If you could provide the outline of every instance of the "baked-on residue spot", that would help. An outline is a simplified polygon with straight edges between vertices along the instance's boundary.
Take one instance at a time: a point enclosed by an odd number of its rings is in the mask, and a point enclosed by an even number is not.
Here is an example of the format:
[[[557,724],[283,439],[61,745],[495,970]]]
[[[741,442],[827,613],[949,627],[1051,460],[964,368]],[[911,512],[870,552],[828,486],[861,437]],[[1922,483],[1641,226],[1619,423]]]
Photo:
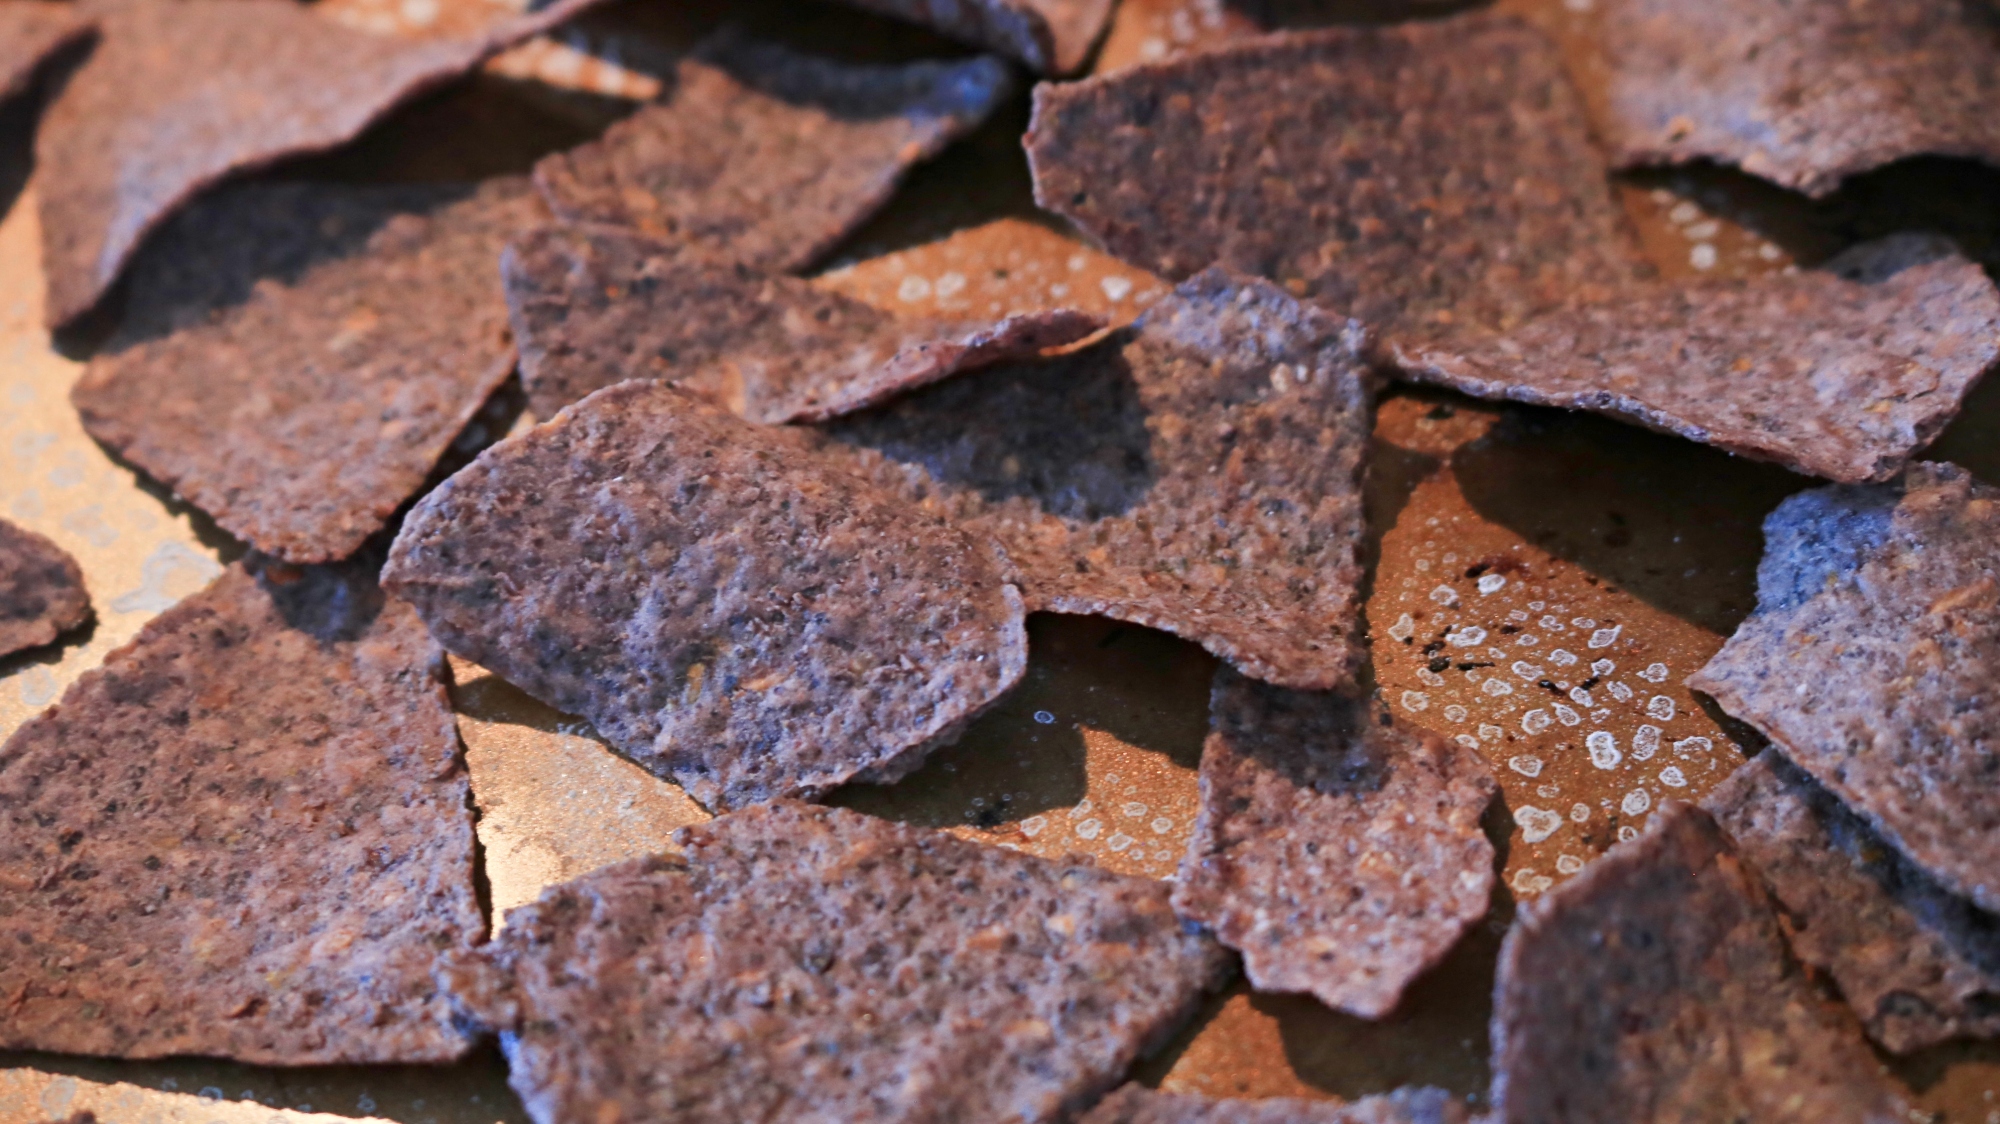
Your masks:
[[[715,809],[786,796],[816,796],[851,780],[890,782],[906,774],[1019,679],[1027,663],[1023,602],[1000,550],[827,463],[805,448],[794,429],[754,426],[663,383],[627,382],[594,394],[549,422],[499,444],[417,504],[397,540],[384,581],[417,609],[445,645],[555,707],[587,718],[611,744]]]
[[[1260,990],[1309,992],[1331,1007],[1371,1019],[1390,1013],[1410,981],[1443,958],[1467,928],[1486,914],[1494,880],[1494,851],[1479,822],[1497,787],[1482,755],[1429,732],[1393,726],[1379,702],[1271,687],[1223,669],[1217,676],[1210,706],[1211,729],[1201,761],[1201,810],[1174,892],[1175,909],[1215,930],[1222,942],[1243,952],[1248,977]]]
[[[165,612],[0,747],[0,918],[9,950],[0,960],[0,993],[9,997],[0,1048],[139,1058],[198,1054],[264,1065],[451,1061],[473,1042],[455,1027],[433,977],[442,950],[469,947],[485,930],[473,883],[473,830],[454,720],[444,690],[442,653],[409,608],[383,598],[365,564],[305,571],[262,562],[231,568],[209,588]]]
[[[1108,873],[1087,863],[1045,860],[855,813],[782,801],[682,830],[686,859],[656,858],[618,864],[549,890],[535,904],[514,910],[498,940],[447,973],[455,995],[474,1020],[507,1034],[511,1082],[536,1121],[623,1120],[831,1122],[1067,1119],[1120,1079],[1135,1057],[1162,1044],[1222,976],[1227,958],[1212,940],[1174,917],[1161,882]]]

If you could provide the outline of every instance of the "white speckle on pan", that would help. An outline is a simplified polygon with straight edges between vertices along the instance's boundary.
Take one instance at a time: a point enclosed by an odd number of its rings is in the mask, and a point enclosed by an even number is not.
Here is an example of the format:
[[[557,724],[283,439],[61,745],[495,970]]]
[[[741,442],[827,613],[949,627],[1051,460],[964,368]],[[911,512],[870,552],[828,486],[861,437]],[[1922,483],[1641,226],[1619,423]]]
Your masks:
[[[1669,213],[1668,218],[1673,222],[1679,225],[1685,225],[1694,222],[1700,218],[1702,213],[1699,207],[1693,202],[1683,200],[1675,205]]]
[[[1581,823],[1587,822],[1591,816],[1591,811],[1588,805],[1579,802],[1572,806],[1569,817],[1572,822]]]
[[[1669,721],[1675,716],[1676,710],[1674,700],[1669,697],[1661,695],[1655,695],[1649,700],[1645,712],[1647,716],[1660,721]]]
[[[1523,716],[1521,723],[1523,730],[1529,734],[1538,734],[1548,729],[1551,724],[1551,719],[1547,711],[1539,708],[1530,711]]]
[[[1047,825],[1047,819],[1041,815],[1036,815],[1021,822],[1019,826],[1023,835],[1030,839],[1037,837]]]
[[[1598,649],[1609,647],[1616,642],[1622,630],[1622,626],[1594,630],[1587,642],[1589,648]]]
[[[1523,831],[1524,841],[1530,844],[1540,843],[1550,837],[1563,826],[1563,819],[1558,813],[1529,805],[1524,805],[1514,811],[1514,820]]]
[[[1487,574],[1479,578],[1477,584],[1478,591],[1483,595],[1490,595],[1502,589],[1506,584],[1507,580],[1504,575],[1496,574]]]
[[[1682,770],[1675,766],[1668,766],[1659,773],[1659,778],[1662,784],[1672,788],[1681,788],[1686,786],[1688,782]]]
[[[1635,731],[1632,741],[1632,755],[1635,760],[1648,760],[1660,749],[1662,730],[1656,726],[1647,724],[1641,726]]]
[[[1050,712],[1043,710],[1039,710],[1033,713],[1033,720],[1039,724],[1048,725],[1055,723],[1055,716]]]
[[[1716,248],[1712,243],[1697,243],[1691,250],[1689,256],[1690,265],[1695,269],[1705,271],[1714,268],[1718,260],[1718,254]]]
[[[1408,710],[1412,712],[1421,712],[1427,709],[1430,704],[1428,694],[1412,690],[1405,690],[1401,697],[1401,703]]]
[[[1455,591],[1448,585],[1441,584],[1430,592],[1429,599],[1435,603],[1447,606],[1457,606],[1459,598]]]
[[[1580,715],[1574,710],[1564,704],[1554,704],[1553,710],[1558,721],[1565,726],[1575,726],[1580,724],[1582,720]]]
[[[1148,825],[1155,834],[1166,834],[1173,829],[1174,823],[1170,818],[1163,816],[1154,818]]]
[[[1533,682],[1543,677],[1545,673],[1541,667],[1517,660],[1510,669],[1514,674],[1525,681]]]
[[[1628,816],[1635,816],[1645,813],[1651,806],[1651,796],[1643,789],[1634,789],[1626,794],[1623,798],[1620,805],[1621,811]]]
[[[1079,823],[1074,830],[1077,836],[1086,840],[1094,840],[1101,832],[1103,826],[1099,820],[1092,818]]]
[[[1106,840],[1109,847],[1113,852],[1121,852],[1129,848],[1136,840],[1132,837],[1122,832],[1116,832]]]
[[[1677,756],[1687,757],[1697,753],[1706,753],[1713,749],[1713,742],[1707,737],[1696,736],[1677,741],[1672,745]]]
[[[1150,810],[1148,805],[1138,802],[1128,802],[1123,806],[1122,811],[1127,818],[1144,818]]]
[[[1669,676],[1670,672],[1667,666],[1662,663],[1656,662],[1649,665],[1643,670],[1638,673],[1639,677],[1649,682],[1657,684],[1665,681]]]
[[[1539,776],[1543,768],[1543,763],[1541,759],[1532,755],[1516,755],[1508,760],[1508,767],[1520,775],[1531,778]]]
[[[897,290],[898,297],[901,301],[912,303],[924,300],[930,296],[932,291],[930,282],[924,277],[912,274],[903,278]]]
[[[1629,842],[1638,838],[1639,832],[1637,828],[1626,824],[1618,829],[1618,837],[1620,842]]]
[[[1455,628],[1449,633],[1447,638],[1449,643],[1456,647],[1472,647],[1485,642],[1487,634],[1486,629],[1476,626],[1460,628]]]
[[[1569,667],[1578,662],[1578,657],[1564,649],[1559,648],[1552,651],[1548,657],[1551,663],[1559,667]]]
[[[1415,623],[1410,614],[1404,612],[1388,630],[1389,636],[1399,642],[1408,641],[1414,635]]]
[[[1504,736],[1504,729],[1498,726],[1483,723],[1478,729],[1478,736],[1481,741],[1494,741],[1500,739]]]
[[[1494,697],[1503,697],[1515,693],[1512,685],[1502,680],[1496,678],[1487,680],[1482,684],[1481,689],[1484,694]]]
[[[1553,886],[1553,879],[1525,867],[1516,871],[1510,883],[1517,893],[1526,894],[1538,894],[1547,890]]]
[[[1594,704],[1593,699],[1589,691],[1579,685],[1570,689],[1569,696],[1572,701],[1585,708],[1592,708]]]
[[[1423,682],[1432,687],[1441,687],[1445,685],[1445,681],[1442,675],[1431,671],[1426,667],[1418,670],[1418,678]]]
[[[1469,713],[1462,705],[1453,704],[1444,708],[1443,714],[1446,719],[1454,723],[1464,722],[1467,718]]]
[[[967,280],[963,274],[954,271],[942,274],[937,280],[934,287],[935,295],[940,299],[947,299],[964,290],[967,284]]]
[[[1566,627],[1559,618],[1552,615],[1545,615],[1536,622],[1543,630],[1555,632],[1565,631]]]
[[[1606,689],[1613,698],[1620,702],[1630,701],[1634,693],[1630,687],[1621,682],[1615,681],[1606,684]]]
[[[1602,771],[1616,768],[1624,757],[1617,746],[1615,737],[1610,731],[1593,731],[1585,740],[1593,765]]]
[[[1556,863],[1556,867],[1559,873],[1566,875],[1573,875],[1581,870],[1584,865],[1583,861],[1576,856],[1564,853],[1558,856]]]
[[[1455,736],[1454,741],[1458,744],[1470,749],[1475,749],[1479,748],[1479,743],[1477,739],[1471,735],[1467,734],[1460,734]]]
[[[1593,662],[1590,666],[1590,671],[1594,676],[1601,677],[1611,674],[1615,669],[1615,664],[1607,659],[1600,659]]]
[[[1133,287],[1132,282],[1126,278],[1114,275],[1103,278],[1100,283],[1100,287],[1107,298],[1114,302],[1123,301],[1130,293]]]

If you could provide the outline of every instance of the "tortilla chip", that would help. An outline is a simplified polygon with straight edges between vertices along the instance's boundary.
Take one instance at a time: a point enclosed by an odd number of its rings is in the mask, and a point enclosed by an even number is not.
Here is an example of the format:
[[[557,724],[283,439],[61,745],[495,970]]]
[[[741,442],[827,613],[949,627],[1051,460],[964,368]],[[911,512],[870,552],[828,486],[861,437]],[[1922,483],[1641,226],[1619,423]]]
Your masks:
[[[1252,1099],[1218,1099],[1193,1095],[1164,1093],[1132,1083],[1119,1089],[1083,1118],[1082,1124],[1464,1124],[1469,1118],[1464,1106],[1446,1092],[1432,1088],[1401,1089],[1386,1095],[1370,1096],[1352,1104],[1337,1100],[1312,1101],[1292,1098]]]
[[[96,306],[144,239],[174,210],[231,174],[348,142],[402,101],[460,75],[507,46],[567,19],[597,0],[557,0],[533,15],[504,18],[483,36],[431,39],[389,38],[343,27],[290,0],[117,0],[101,6],[102,41],[49,108],[38,135],[36,160],[49,326],[60,327]]]
[[[80,567],[69,554],[45,537],[0,518],[0,657],[50,643],[62,634],[85,623],[91,616],[91,605]]]
[[[1068,74],[1081,68],[1107,27],[1115,0],[875,0],[846,0],[855,6],[923,24],[963,42],[1004,53],[1043,73]]]
[[[1555,50],[1539,33],[1511,19],[1476,15],[1436,22],[1273,35],[1072,84],[1038,86],[1027,145],[1039,204],[1069,217],[1118,256],[1177,280],[1212,263],[1274,280],[1295,294],[1387,334],[1422,337],[1455,325],[1507,329],[1580,295],[1610,294],[1640,271],[1638,252]]]
[[[1934,3],[1929,0],[1803,0],[1780,4],[1745,4],[1730,0],[1604,0],[1592,17],[1590,47],[1606,80],[1593,105],[1601,134],[1622,165],[1678,163],[1709,158],[1816,197],[1830,195],[1845,177],[1908,157],[1927,154],[1967,157],[2000,163],[2000,124],[1992,110],[2000,101],[2000,33],[1978,4]]]
[[[266,1065],[449,1061],[470,1049],[432,977],[442,950],[469,947],[485,930],[473,883],[473,829],[455,722],[445,695],[443,655],[408,608],[385,600],[364,566],[299,571],[259,562],[232,567],[211,586],[158,617],[0,748],[0,921],[10,951],[0,962],[0,993],[9,996],[0,1047],[137,1058],[201,1054]]]
[[[1108,873],[1084,861],[1051,861],[845,811],[780,802],[681,831],[687,856],[620,863],[545,892],[537,903],[511,911],[505,933],[449,974],[475,1021],[505,1032],[511,1083],[536,1121],[607,1120],[850,1122],[877,1120],[1062,1121],[1121,1078],[1135,1057],[1157,1046],[1193,1013],[1203,991],[1219,984],[1227,958],[1208,937],[1181,927],[1159,882]]]
[[[542,418],[596,390],[633,377],[665,381],[728,407],[749,420],[770,424],[831,418],[972,367],[1035,355],[1045,349],[1074,343],[1104,328],[1101,318],[1061,309],[985,321],[902,318],[796,278],[764,275],[740,265],[698,258],[669,243],[614,229],[547,228],[510,245],[502,264],[512,325],[522,352],[522,373],[531,408]]]
[[[586,717],[611,744],[711,807],[734,807],[795,795],[816,796],[851,780],[888,782],[904,776],[1019,680],[1026,665],[1022,600],[999,550],[818,460],[787,430],[753,426],[663,383],[629,382],[600,392],[542,425],[497,445],[420,502],[397,539],[384,581],[417,609],[445,645],[554,707]]]
[[[1365,1018],[1380,1018],[1395,1008],[1409,982],[1446,956],[1463,932],[1487,914],[1494,880],[1494,848],[1479,824],[1498,787],[1482,755],[1430,733],[1391,726],[1388,713],[1373,701],[1291,691],[1249,681],[1225,669],[1216,675],[1200,772],[1201,809],[1173,892],[1175,910],[1213,929],[1223,943],[1242,952],[1250,981],[1261,991],[1309,992],[1328,1006]]]
[[[1606,1121],[1636,1124],[1904,1122],[1911,1111],[1885,1076],[1847,1012],[1821,997],[1796,964],[1790,961],[1764,888],[1734,855],[1712,819],[1691,805],[1668,801],[1652,815],[1646,833],[1598,858],[1570,881],[1524,906],[1501,951],[1493,1023],[1495,1124]]]
[[[610,127],[601,139],[544,159],[535,169],[536,180],[559,219],[629,226],[651,235],[691,245],[710,255],[766,271],[796,271],[818,259],[884,205],[908,171],[978,125],[1013,90],[1007,66],[992,57],[890,66],[850,66],[725,33],[680,64],[672,89],[659,102]]]
[[[1370,431],[1370,378],[1361,360],[1360,328],[1301,305],[1269,285],[1210,271],[1190,280],[1098,345],[1047,362],[994,366],[916,391],[876,410],[841,419],[825,427],[823,447],[862,473],[968,528],[997,537],[1023,572],[1023,589],[1033,609],[1107,616],[1176,633],[1207,648],[1249,676],[1318,691],[1350,685],[1365,653],[1357,634],[1364,524],[1359,479]]]
[[[1880,486],[1824,488],[1789,497],[1766,521],[1757,610],[1688,685],[1712,697],[1728,714],[1751,724],[1942,886],[1991,912],[2000,910],[2000,698],[1993,687],[2000,670],[2000,490],[1976,483],[1958,466],[1919,462],[1898,482]]]
[[[525,179],[501,179],[464,200],[425,215],[404,214],[383,224],[362,253],[310,268],[294,285],[261,284],[246,302],[201,325],[95,359],[70,396],[91,435],[214,517],[219,526],[266,552],[299,564],[336,560],[352,554],[421,488],[443,454],[515,366],[497,260],[508,238],[547,217]],[[228,240],[240,213],[265,214],[319,195],[354,191],[333,185],[257,185],[233,190],[214,214],[221,228],[186,232],[197,245]]]
[[[52,56],[94,34],[96,21],[73,4],[32,0],[8,0],[0,5],[0,100],[10,99],[26,92],[41,68]]]
[[[1791,948],[1807,964],[1830,974],[1873,1038],[1894,1052],[1907,1053],[1959,1036],[2000,1036],[2000,917],[1980,910],[1942,888],[1880,840],[1863,821],[1773,750],[1743,766],[1704,802],[1745,859],[1765,877],[1786,916]]]
[[[1966,395],[2000,354],[2000,295],[1978,265],[1953,253],[1872,284],[1857,283],[1830,272],[1771,274],[1696,284],[1658,284],[1623,293],[1615,302],[1552,313],[1504,335],[1484,334],[1391,349],[1404,375],[1481,397],[1599,412],[1841,483],[1891,479],[1956,416]]]

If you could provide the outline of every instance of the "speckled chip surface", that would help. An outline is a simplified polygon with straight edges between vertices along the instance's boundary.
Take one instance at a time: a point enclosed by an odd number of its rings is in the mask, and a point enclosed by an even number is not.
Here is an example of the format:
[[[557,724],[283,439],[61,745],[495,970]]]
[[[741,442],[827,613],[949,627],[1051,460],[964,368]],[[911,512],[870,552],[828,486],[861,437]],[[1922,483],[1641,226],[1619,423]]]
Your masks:
[[[1469,1119],[1465,1106],[1446,1092],[1434,1088],[1401,1089],[1386,1095],[1369,1096],[1352,1103],[1335,1100],[1307,1100],[1294,1098],[1238,1099],[1167,1093],[1130,1083],[1112,1094],[1082,1119],[1082,1124],[1462,1124]]]
[[[1892,478],[1957,415],[1965,396],[2000,355],[2000,295],[1978,265],[1952,253],[1868,285],[1822,271],[1771,274],[1705,283],[1655,284],[1629,290],[1610,303],[1554,312],[1504,334],[1472,334],[1433,345],[1394,347],[1396,364],[1406,376],[1481,397],[1596,411],[1816,476],[1849,483]]]
[[[45,537],[0,518],[0,657],[53,642],[62,634],[83,624],[91,616],[91,604],[80,567],[69,554]]]
[[[0,99],[11,98],[25,92],[43,64],[56,54],[93,33],[95,21],[75,5],[44,0],[9,0],[0,6]]]
[[[1606,82],[1594,105],[1600,133],[1623,164],[1659,164],[1711,159],[1817,197],[1831,194],[1844,178],[1907,157],[1926,155],[1959,156],[2000,163],[2000,123],[1992,109],[2000,100],[2000,28],[1981,4],[1921,0],[1811,0],[1748,4],[1727,0],[1603,0],[1592,17],[1590,40]]]
[[[855,6],[921,23],[959,40],[1008,55],[1043,73],[1065,74],[1074,72],[1084,64],[1109,22],[1115,0],[883,0],[845,0]]]
[[[736,807],[784,796],[818,795],[852,779],[889,782],[908,772],[1019,679],[1027,663],[1023,602],[1000,549],[824,462],[784,429],[754,426],[665,384],[630,382],[601,391],[542,425],[492,448],[417,505],[396,541],[384,581],[417,609],[448,649],[493,670],[538,699],[589,719],[611,744],[712,807]]]
[[[206,320],[95,359],[70,396],[91,435],[210,514],[222,527],[269,554],[304,564],[348,557],[422,486],[442,455],[514,367],[498,261],[507,239],[547,217],[526,179],[501,179],[446,207],[387,218],[359,252],[311,266],[293,282],[257,285],[244,301]],[[352,192],[340,186],[258,185],[231,190],[211,229],[175,228],[193,247],[227,238],[249,216],[293,205],[310,214],[312,194]]]
[[[1789,921],[1789,944],[1804,963],[1829,973],[1876,1041],[1895,1052],[1906,1053],[1957,1037],[2000,1036],[2000,918],[1945,890],[1886,844],[1860,819],[1775,751],[1767,751],[1738,770],[1704,802],[1742,855],[1763,876]]]
[[[44,314],[51,328],[70,322],[97,304],[142,242],[173,210],[229,175],[348,142],[399,103],[477,66],[483,59],[590,6],[596,0],[558,0],[527,16],[508,15],[479,35],[429,38],[385,37],[342,26],[291,0],[109,0],[100,6],[100,42],[48,109],[37,135],[36,168],[48,297]]]
[[[1752,725],[1943,886],[1988,910],[2000,910],[2000,644],[2000,490],[1976,482],[1958,466],[1922,462],[1890,485],[1822,488],[1788,498],[1765,522],[1766,552],[1758,570],[1759,606],[1689,686],[1711,696],[1727,713]]]
[[[1512,19],[1478,15],[1395,26],[1277,34],[1075,83],[1039,86],[1027,144],[1038,203],[1070,218],[1114,254],[1176,280],[1213,264],[1271,280],[1335,313],[1361,319],[1373,332],[1422,337],[1472,325],[1505,329],[1581,295],[1613,292],[1639,270],[1637,250],[1554,48],[1537,32]]]
[[[1653,813],[1646,833],[1605,853],[1565,885],[1524,906],[1502,947],[1495,998],[1493,1116],[1495,1124],[1705,1124],[1738,1120],[1772,1124],[1890,1124],[1907,1120],[1910,1109],[1895,1092],[1847,1011],[1822,998],[1787,952],[1764,886],[1731,850],[1712,819],[1694,806],[1669,801]]]
[[[964,526],[996,537],[1021,569],[1027,599],[1034,609],[1103,615],[1180,634],[1258,678],[1314,690],[1348,686],[1364,654],[1356,635],[1363,521],[1359,477],[1369,437],[1371,388],[1358,327],[1301,304],[1269,285],[1210,271],[1190,280],[1101,343],[1052,360],[971,371],[826,426],[825,443],[865,475]]]
[[[1062,309],[979,321],[897,316],[799,279],[687,254],[678,245],[615,229],[545,228],[511,245],[502,261],[509,307],[530,407],[542,418],[596,390],[626,379],[659,379],[724,405],[749,420],[771,424],[828,418],[859,409],[966,369],[1077,342],[1104,327],[1099,317]]]
[[[858,1124],[876,1121],[1064,1120],[1119,1080],[1131,1061],[1169,1036],[1225,970],[1220,947],[1175,919],[1161,883],[1106,872],[1086,862],[1051,861],[840,810],[780,802],[682,831],[686,859],[659,858],[618,864],[546,891],[539,901],[511,912],[500,939],[451,972],[455,992],[475,1019],[504,1032],[511,1082],[538,1124],[575,1120],[664,1120],[724,1124],[757,1119]]]
[[[1370,1019],[1390,1013],[1411,981],[1446,955],[1466,929],[1486,914],[1494,880],[1494,851],[1479,822],[1498,787],[1481,755],[1428,732],[1394,727],[1379,703],[1329,694],[1292,691],[1250,681],[1225,669],[1216,676],[1200,770],[1201,809],[1174,888],[1174,907],[1243,953],[1248,978],[1262,991],[1308,992],[1332,1008]]]
[[[629,226],[747,266],[773,271],[799,270],[817,260],[885,203],[908,170],[979,124],[1014,88],[1009,68],[993,57],[899,65],[846,65],[726,33],[712,39],[682,64],[663,98],[608,129],[602,138],[539,162],[534,175],[559,219]]]
[[[485,930],[473,883],[473,830],[455,722],[445,695],[443,655],[409,608],[383,598],[365,567],[298,570],[255,562],[261,574],[240,565],[155,620],[0,747],[0,926],[10,950],[0,961],[0,991],[9,997],[0,1048],[139,1058],[200,1054],[262,1065],[451,1061],[471,1048],[432,977],[442,950],[469,947]]]

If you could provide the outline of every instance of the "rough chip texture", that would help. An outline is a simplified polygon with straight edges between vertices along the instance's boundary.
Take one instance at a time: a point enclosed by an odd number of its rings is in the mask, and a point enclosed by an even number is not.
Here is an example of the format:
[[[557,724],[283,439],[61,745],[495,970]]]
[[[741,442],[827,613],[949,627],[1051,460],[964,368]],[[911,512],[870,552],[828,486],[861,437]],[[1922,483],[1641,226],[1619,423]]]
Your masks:
[[[177,207],[230,174],[343,144],[406,99],[468,71],[502,48],[571,16],[596,0],[558,0],[532,15],[506,18],[478,37],[420,39],[387,38],[335,24],[292,0],[107,0],[102,5],[102,40],[50,108],[38,132],[36,166],[50,327],[62,326],[96,305],[143,239]]]
[[[59,635],[83,624],[91,616],[91,607],[81,568],[71,556],[47,538],[0,519],[0,657],[53,642]]]
[[[1956,465],[1917,463],[1896,484],[1868,487],[1829,487],[1792,496],[1766,520],[1757,610],[1689,684],[1758,729],[1937,881],[1989,911],[2000,911],[2000,490],[1979,484]]]
[[[1213,929],[1222,942],[1243,952],[1248,977],[1261,991],[1309,992],[1330,1007],[1371,1019],[1393,1010],[1409,982],[1448,953],[1463,932],[1487,913],[1494,877],[1494,850],[1479,822],[1497,787],[1482,755],[1428,733],[1390,727],[1388,714],[1372,702],[1261,685],[1224,669],[1216,677],[1200,771],[1201,807],[1172,899],[1177,911]]]
[[[1818,197],[1832,193],[1844,177],[1907,157],[1932,154],[2000,161],[2000,24],[1983,0],[1791,0],[1779,3],[1732,0],[1605,0],[1597,5],[1593,45],[1607,80],[1594,105],[1600,131],[1622,164],[1661,164],[1709,158]]]
[[[1506,329],[1579,295],[1613,291],[1639,270],[1637,250],[1585,127],[1583,111],[1552,46],[1524,24],[1482,15],[1429,23],[1280,34],[1072,84],[1038,86],[1027,144],[1040,205],[1070,217],[1118,256],[1176,279],[1214,263],[1269,278],[1341,315],[1358,317],[1372,330],[1425,337],[1464,324]]]
[[[455,438],[514,367],[497,259],[509,237],[546,217],[526,180],[496,180],[469,198],[426,214],[405,214],[383,223],[361,252],[310,268],[296,282],[259,284],[243,303],[207,321],[94,360],[70,395],[91,435],[213,516],[220,526],[266,552],[302,564],[352,555],[420,487]],[[225,197],[253,215],[322,193],[337,195],[354,189],[322,185],[263,185],[238,189]],[[191,237],[234,234],[238,212],[217,210],[217,228],[188,232]]]
[[[1891,479],[1955,417],[1966,394],[2000,355],[2000,295],[1979,266],[1953,253],[1869,285],[1828,272],[1773,274],[1698,284],[1655,284],[1623,293],[1615,302],[1552,313],[1504,335],[1477,333],[1436,346],[1394,347],[1397,364],[1407,376],[1473,395],[1600,412],[1843,483]]]
[[[1789,956],[1763,886],[1732,852],[1712,819],[1692,806],[1669,801],[1653,813],[1647,833],[1599,858],[1569,882],[1525,906],[1503,945],[1495,996],[1493,1118],[1496,1124],[1711,1124],[1728,1120],[1766,1124],[1895,1124],[1910,1114],[1846,1011],[1823,998]]]
[[[510,245],[501,264],[530,407],[542,418],[598,389],[631,378],[657,379],[718,402],[752,421],[773,424],[826,418],[853,411],[962,370],[1077,342],[1104,327],[1100,318],[1067,309],[982,321],[900,317],[793,277],[763,275],[745,266],[685,255],[677,245],[614,229],[548,228]]]
[[[95,20],[70,3],[59,3],[46,0],[5,0],[0,6],[0,100],[12,98],[26,91],[43,64],[60,51],[79,42],[94,31]]]
[[[1856,816],[1773,750],[1743,767],[1704,801],[1744,858],[1765,877],[1786,916],[1791,946],[1802,961],[1831,975],[1877,1042],[1903,1054],[1958,1036],[2000,1036],[2000,918],[1946,891],[1884,843]]]
[[[1309,690],[1348,686],[1364,653],[1356,635],[1363,518],[1358,480],[1370,432],[1369,377],[1359,358],[1364,339],[1358,327],[1301,305],[1269,285],[1210,271],[1183,284],[1135,323],[1094,346],[1048,362],[998,366],[962,375],[827,426],[827,449],[844,454],[858,470],[967,527],[998,537],[1022,572],[1032,608],[1108,616],[1177,633],[1206,647],[1251,676]]]
[[[928,25],[947,35],[975,45],[1005,53],[1044,73],[1068,74],[1082,67],[1108,24],[1114,0],[885,0],[846,0],[856,6]]]
[[[540,901],[513,911],[501,938],[453,972],[454,990],[479,1022],[505,1031],[511,1081],[535,1121],[668,1120],[693,1124],[782,1119],[792,1124],[1067,1120],[1173,1032],[1223,973],[1225,956],[1207,936],[1182,928],[1158,882],[1108,873],[1082,861],[1050,861],[839,810],[782,802],[685,830],[686,860],[659,858],[616,865],[545,892]]]
[[[1445,1091],[1431,1088],[1405,1088],[1387,1095],[1369,1096],[1355,1103],[1279,1098],[1257,1100],[1212,1098],[1159,1092],[1134,1083],[1120,1088],[1084,1117],[1081,1124],[1463,1124],[1470,1118],[1462,1103]]]
[[[467,947],[485,932],[472,878],[473,832],[457,734],[443,687],[443,655],[408,608],[385,600],[365,569],[266,570],[259,576],[239,566],[152,622],[0,748],[0,933],[9,951],[0,961],[0,994],[8,997],[0,1048],[133,1057],[200,1054],[266,1065],[448,1061],[463,1054],[473,1040],[451,1026],[449,1004],[432,979],[442,950]]]
[[[635,227],[648,234],[691,244],[715,256],[764,270],[795,271],[815,261],[886,202],[907,171],[980,123],[1014,87],[1006,65],[991,57],[890,66],[850,66],[725,34],[682,63],[663,100],[612,126],[600,140],[543,159],[534,174],[558,218]]]
[[[787,431],[753,426],[665,384],[631,382],[600,392],[550,422],[492,448],[416,506],[397,540],[384,581],[417,609],[445,645],[557,708],[587,717],[612,744],[712,807],[734,807],[788,795],[818,795],[851,779],[886,782],[904,775],[1021,677],[1026,657],[1023,602],[999,550],[819,460]]]

